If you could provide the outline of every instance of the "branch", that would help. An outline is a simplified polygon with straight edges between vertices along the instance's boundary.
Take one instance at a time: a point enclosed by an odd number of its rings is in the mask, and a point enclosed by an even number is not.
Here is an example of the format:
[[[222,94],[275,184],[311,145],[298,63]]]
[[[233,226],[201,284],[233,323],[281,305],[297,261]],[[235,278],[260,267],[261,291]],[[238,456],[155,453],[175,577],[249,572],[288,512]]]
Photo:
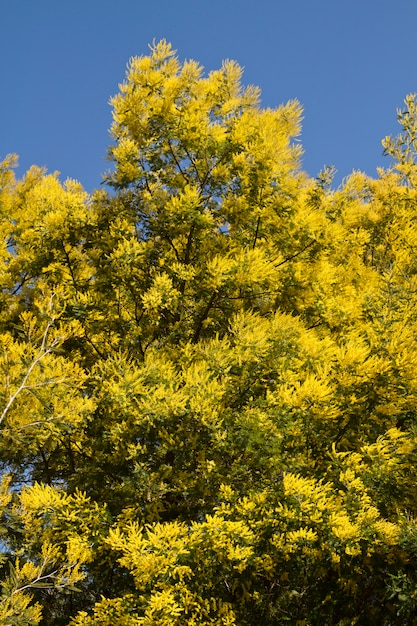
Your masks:
[[[27,273],[26,273],[20,281],[11,292],[11,295],[16,295],[22,288],[29,277]]]
[[[259,214],[258,216],[256,228],[252,249],[255,249],[256,244],[258,237],[260,224],[260,220],[261,218]]]
[[[202,180],[199,172],[194,160],[185,146],[184,145],[184,149],[187,157],[190,161],[195,172],[201,191],[203,188],[205,183],[206,177]]]
[[[202,326],[210,311],[213,305],[218,294],[218,292],[214,291],[211,296],[209,301],[206,306],[199,320],[195,331],[192,339],[192,343],[196,343],[198,341],[202,328]]]
[[[188,264],[190,260],[191,250],[193,239],[194,232],[195,228],[194,222],[191,226],[190,231],[188,235],[186,247],[185,252],[184,259],[183,263]]]
[[[164,234],[163,237],[169,244],[173,250],[178,262],[181,262],[181,260],[178,252],[170,237],[166,234]]]
[[[76,293],[79,291],[76,279],[74,273],[69,254],[66,249],[63,241],[60,241],[62,249],[64,253],[66,259],[67,265],[69,269],[71,277]]]
[[[314,238],[311,242],[306,245],[306,246],[296,253],[286,258],[282,261],[280,263],[276,264],[275,265],[276,268],[290,261],[299,256],[303,253],[309,248],[317,242]]]
[[[187,184],[189,184],[189,180],[186,174],[183,170],[179,161],[178,160],[176,155],[174,151],[170,140],[168,138],[168,143],[170,151],[171,154],[179,171],[183,177]]]
[[[51,345],[47,346],[47,340],[50,329],[54,322],[54,318],[53,320],[48,321],[39,350],[28,369],[20,385],[12,395],[9,400],[0,417],[0,424],[2,423],[18,395],[25,389],[30,388],[27,384],[28,380],[34,369],[47,354],[51,353],[53,348],[60,342],[56,339],[54,340]]]
[[[39,576],[30,583],[27,584],[14,590],[13,591],[11,595],[13,596],[15,594],[37,586],[41,581],[49,579],[54,577],[59,573],[58,569],[48,574],[41,576]]]

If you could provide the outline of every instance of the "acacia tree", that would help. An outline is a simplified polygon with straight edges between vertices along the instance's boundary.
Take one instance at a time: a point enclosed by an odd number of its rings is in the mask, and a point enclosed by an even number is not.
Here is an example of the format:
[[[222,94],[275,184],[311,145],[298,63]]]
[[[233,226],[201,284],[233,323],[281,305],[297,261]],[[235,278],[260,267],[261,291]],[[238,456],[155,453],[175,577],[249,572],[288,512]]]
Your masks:
[[[404,134],[383,144],[396,162],[376,180],[355,172],[339,190],[332,190],[326,170],[314,181],[300,170],[300,105],[293,101],[274,110],[260,108],[258,89],[242,87],[240,67],[232,61],[206,76],[195,61],[182,63],[164,40],[153,47],[149,56],[131,59],[126,78],[113,102],[110,192],[98,191],[90,197],[76,184],[33,167],[20,182],[12,177],[12,157],[1,166],[0,225],[3,236],[0,255],[2,375],[0,460],[4,471],[1,496],[3,593],[0,616],[4,624],[201,624],[396,624],[413,623],[415,608],[416,361],[415,234],[415,97],[410,96],[400,117]]]

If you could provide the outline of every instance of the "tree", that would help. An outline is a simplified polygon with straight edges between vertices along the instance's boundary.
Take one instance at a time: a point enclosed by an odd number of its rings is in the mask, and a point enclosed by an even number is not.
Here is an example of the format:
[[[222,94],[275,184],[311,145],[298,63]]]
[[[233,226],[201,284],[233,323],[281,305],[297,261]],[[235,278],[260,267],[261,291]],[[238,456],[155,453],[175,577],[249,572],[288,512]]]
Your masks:
[[[0,610],[2,623],[179,625],[274,624],[415,624],[416,485],[416,371],[415,222],[414,97],[407,97],[400,139],[385,139],[385,148],[398,161],[374,180],[356,171],[335,191],[326,170],[313,180],[300,170],[300,105],[293,101],[274,110],[260,108],[258,89],[241,87],[241,68],[232,61],[206,76],[197,62],[182,63],[164,40],[152,47],[149,56],[131,59],[126,80],[115,97],[107,191],[96,191],[90,198],[74,180],[61,185],[57,176],[33,167],[21,181],[14,180],[12,156],[0,168],[1,278],[1,418],[3,599]]]

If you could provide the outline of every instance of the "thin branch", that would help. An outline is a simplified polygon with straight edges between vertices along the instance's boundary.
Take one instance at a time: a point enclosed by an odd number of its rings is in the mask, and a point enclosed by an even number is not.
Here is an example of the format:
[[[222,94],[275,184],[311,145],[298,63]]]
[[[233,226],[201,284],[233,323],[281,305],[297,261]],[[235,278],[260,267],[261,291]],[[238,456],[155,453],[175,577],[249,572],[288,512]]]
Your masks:
[[[256,249],[255,248],[259,233],[260,221],[261,218],[259,214],[258,216],[255,234],[253,243],[252,248],[252,249]]]
[[[284,260],[279,263],[274,265],[276,268],[296,258],[302,254],[313,245],[318,242],[315,241],[317,240],[312,240],[311,242],[306,245],[306,246],[296,253],[284,259]]]
[[[28,279],[29,277],[30,276],[26,273],[20,281],[11,292],[11,295],[16,295],[22,288]]]
[[[199,339],[203,324],[207,317],[213,305],[218,294],[218,292],[216,291],[212,293],[209,301],[206,306],[201,316],[200,317],[192,339],[192,343],[196,343]]]
[[[66,259],[67,265],[69,269],[72,281],[76,292],[78,293],[79,289],[77,283],[74,273],[72,265],[69,254],[66,249],[63,241],[60,241],[62,249],[64,253]]]
[[[40,582],[54,577],[59,573],[59,569],[56,569],[56,570],[48,574],[42,575],[44,576],[39,576],[29,584],[25,585],[14,590],[13,591],[11,595],[13,596],[14,594],[30,589],[34,587]]]
[[[181,262],[181,260],[178,252],[175,246],[170,238],[167,234],[164,234],[163,237],[169,244],[173,250],[178,262]]]
[[[168,138],[168,143],[170,151],[171,154],[179,171],[188,185],[189,181],[188,177],[184,171],[183,170],[179,161],[178,160],[176,155],[174,151],[170,140]]]
[[[99,356],[100,358],[104,359],[106,358],[104,353],[100,350],[97,347],[87,333],[84,323],[83,324],[84,336],[88,343],[89,343]]]
[[[199,172],[194,160],[185,146],[184,145],[184,149],[187,157],[190,161],[195,172],[201,190],[203,189],[205,182],[206,177],[202,180]]]
[[[192,224],[188,235],[186,247],[185,252],[184,261],[182,261],[186,264],[188,264],[190,259],[191,251],[192,244],[195,227],[195,224]]]
[[[58,340],[55,340],[51,345],[47,347],[47,340],[49,331],[55,320],[50,320],[47,325],[42,340],[41,345],[37,354],[28,369],[20,385],[10,398],[0,417],[0,424],[2,423],[17,397],[23,390],[28,388],[27,383],[34,369],[47,354],[51,353],[53,348],[58,344]]]

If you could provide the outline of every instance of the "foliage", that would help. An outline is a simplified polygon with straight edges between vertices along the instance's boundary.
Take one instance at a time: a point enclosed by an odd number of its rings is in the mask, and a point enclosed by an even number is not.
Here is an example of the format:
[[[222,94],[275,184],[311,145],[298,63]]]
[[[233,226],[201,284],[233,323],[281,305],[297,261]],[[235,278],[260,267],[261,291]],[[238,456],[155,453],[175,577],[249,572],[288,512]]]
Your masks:
[[[112,101],[114,112],[108,189],[86,194],[75,180],[64,183],[35,166],[19,181],[12,175],[16,158],[9,155],[0,167],[1,292],[0,299],[1,556],[0,624],[143,625],[328,625],[416,623],[417,321],[416,208],[416,96],[408,96],[399,117],[404,131],[396,138],[385,138],[383,147],[395,162],[374,179],[356,171],[336,190],[327,167],[314,181],[300,169],[300,104],[291,101],[275,110],[261,108],[258,89],[241,87],[242,68],[230,60],[207,76],[194,60],[182,63],[164,40],[152,47],[149,56],[131,59],[125,81]]]

